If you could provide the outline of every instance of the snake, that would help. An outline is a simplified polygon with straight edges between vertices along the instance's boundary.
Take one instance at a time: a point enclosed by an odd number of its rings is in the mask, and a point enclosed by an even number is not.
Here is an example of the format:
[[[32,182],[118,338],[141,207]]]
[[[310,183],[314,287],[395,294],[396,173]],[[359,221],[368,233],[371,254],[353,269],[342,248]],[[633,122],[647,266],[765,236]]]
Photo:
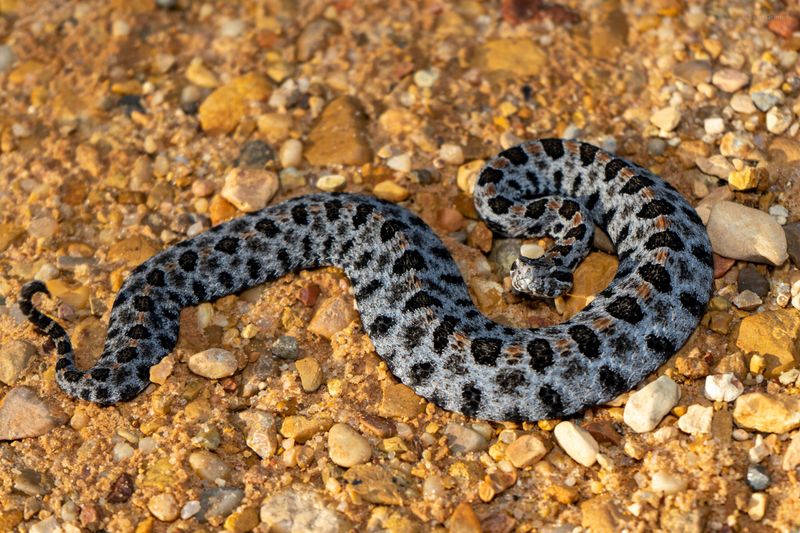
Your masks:
[[[473,198],[476,211],[493,233],[510,238],[552,237],[553,244],[539,257],[518,256],[510,269],[511,290],[533,300],[570,294],[576,268],[591,250],[596,226],[604,230],[614,245],[619,263],[612,281],[583,309],[561,323],[537,328],[514,328],[491,320],[475,306],[460,270],[439,236],[412,210],[370,195],[330,192],[301,195],[213,226],[204,232],[162,250],[134,269],[121,285],[111,310],[103,352],[92,367],[83,371],[76,366],[72,345],[65,329],[35,307],[32,297],[48,289],[42,281],[31,281],[21,289],[19,307],[38,331],[51,339],[57,353],[55,380],[67,395],[106,406],[134,398],[150,384],[149,369],[172,351],[178,340],[180,309],[234,294],[300,270],[332,266],[340,268],[349,279],[362,326],[391,373],[420,396],[444,409],[484,420],[507,421],[552,419],[577,415],[594,406],[604,404],[641,383],[682,347],[700,322],[712,292],[713,258],[709,239],[699,215],[674,187],[648,170],[593,145],[575,140],[539,139],[511,147],[488,160],[475,179]]]

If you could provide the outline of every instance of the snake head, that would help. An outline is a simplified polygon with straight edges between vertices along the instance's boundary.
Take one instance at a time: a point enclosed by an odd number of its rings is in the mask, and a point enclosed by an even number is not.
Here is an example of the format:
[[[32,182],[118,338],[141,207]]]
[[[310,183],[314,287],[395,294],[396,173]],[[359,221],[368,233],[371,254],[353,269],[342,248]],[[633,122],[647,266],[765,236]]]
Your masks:
[[[513,288],[517,291],[533,297],[554,298],[565,293],[572,287],[573,279],[572,272],[560,266],[556,265],[546,257],[532,259],[520,256],[515,261],[511,268],[510,274]]]

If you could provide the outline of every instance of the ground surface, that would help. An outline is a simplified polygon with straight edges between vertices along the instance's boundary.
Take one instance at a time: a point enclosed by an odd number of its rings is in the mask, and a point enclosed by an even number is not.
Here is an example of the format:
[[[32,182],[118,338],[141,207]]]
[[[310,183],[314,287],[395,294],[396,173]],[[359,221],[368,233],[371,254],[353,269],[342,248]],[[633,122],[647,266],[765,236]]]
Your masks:
[[[797,220],[798,104],[797,22],[780,2],[570,2],[541,9],[533,2],[406,2],[180,1],[170,10],[151,1],[35,2],[3,0],[0,4],[0,346],[0,397],[0,489],[0,531],[349,531],[612,531],[797,531],[800,513],[797,363],[800,314],[790,296],[795,272],[778,224]],[[695,204],[727,199],[760,211],[779,233],[720,214],[718,230],[734,244],[768,247],[777,266],[717,258],[716,298],[689,344],[661,370],[681,399],[653,394],[654,427],[637,432],[623,419],[628,395],[572,421],[587,430],[556,439],[556,422],[489,424],[437,409],[396,383],[374,351],[355,314],[347,280],[336,270],[305,272],[183,312],[179,348],[150,374],[155,384],[132,402],[105,409],[66,397],[53,382],[54,351],[25,322],[14,302],[24,281],[44,279],[56,297],[39,303],[71,333],[81,365],[99,355],[112,300],[126,272],[157,251],[239,213],[318,189],[372,192],[418,212],[447,241],[481,310],[499,322],[525,328],[563,320],[613,277],[615,258],[597,251],[581,267],[572,296],[555,302],[526,302],[508,292],[504,269],[521,244],[492,238],[471,209],[470,182],[481,160],[525,138],[577,136],[619,153],[661,174]],[[707,393],[706,378],[731,374],[723,400]],[[793,257],[797,230],[785,225]]]

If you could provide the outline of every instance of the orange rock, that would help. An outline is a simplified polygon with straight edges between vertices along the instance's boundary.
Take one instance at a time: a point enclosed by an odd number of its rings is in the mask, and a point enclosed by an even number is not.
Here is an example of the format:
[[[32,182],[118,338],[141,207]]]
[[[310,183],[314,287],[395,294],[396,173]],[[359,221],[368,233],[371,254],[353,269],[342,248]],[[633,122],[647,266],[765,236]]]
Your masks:
[[[448,530],[451,533],[481,533],[482,529],[478,518],[471,506],[466,502],[461,502],[456,508],[450,518],[450,522]]]

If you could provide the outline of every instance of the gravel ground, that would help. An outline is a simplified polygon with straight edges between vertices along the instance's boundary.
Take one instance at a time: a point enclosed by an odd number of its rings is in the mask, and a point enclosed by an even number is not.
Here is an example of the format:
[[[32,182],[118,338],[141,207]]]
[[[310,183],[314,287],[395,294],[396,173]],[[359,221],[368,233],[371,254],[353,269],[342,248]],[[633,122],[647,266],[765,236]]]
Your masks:
[[[302,531],[607,532],[800,531],[800,370],[800,188],[800,62],[800,19],[782,1],[572,1],[542,7],[536,0],[436,2],[150,0],[69,2],[1,0],[0,16],[0,530],[25,532]],[[499,240],[476,218],[469,193],[484,159],[524,139],[554,136],[581,138],[623,155],[662,175],[696,205],[709,230],[715,253],[715,295],[701,324],[686,346],[645,385],[574,420],[494,425],[440,410],[395,381],[362,330],[345,277],[333,268],[301,273],[182,312],[179,345],[151,374],[152,386],[133,401],[105,409],[66,397],[53,382],[54,350],[28,326],[15,302],[23,282],[44,279],[55,298],[40,303],[70,331],[80,364],[89,366],[100,353],[112,300],[126,274],[150,255],[222,221],[295,195],[321,190],[364,191],[404,205],[418,213],[446,240],[481,310],[500,323],[531,328],[567,319],[613,278],[617,260],[603,239],[579,269],[571,295],[551,302],[527,302],[509,292],[508,267],[523,243],[531,254],[548,242]]]

